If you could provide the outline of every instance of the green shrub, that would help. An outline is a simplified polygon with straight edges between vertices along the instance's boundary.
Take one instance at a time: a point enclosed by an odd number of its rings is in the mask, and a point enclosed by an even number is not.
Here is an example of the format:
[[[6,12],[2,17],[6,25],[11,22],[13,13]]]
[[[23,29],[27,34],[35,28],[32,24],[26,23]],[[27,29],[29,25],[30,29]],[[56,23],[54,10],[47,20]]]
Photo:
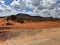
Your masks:
[[[7,21],[9,19],[14,21],[15,19],[16,21],[16,16],[14,15],[10,15],[12,16],[7,17]]]
[[[17,22],[24,23],[24,19],[21,18],[17,20],[19,21]]]

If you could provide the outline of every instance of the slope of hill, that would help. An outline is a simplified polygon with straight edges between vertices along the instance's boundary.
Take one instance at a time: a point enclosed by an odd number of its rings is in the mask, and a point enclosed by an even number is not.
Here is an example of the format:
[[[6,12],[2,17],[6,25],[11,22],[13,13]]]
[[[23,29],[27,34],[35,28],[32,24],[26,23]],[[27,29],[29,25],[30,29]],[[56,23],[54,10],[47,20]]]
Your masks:
[[[7,19],[8,21],[8,19],[19,22],[23,21],[26,22],[24,21],[31,22],[29,21],[34,22],[35,22],[48,21],[60,21],[60,19],[59,18],[47,17],[35,16],[31,16],[27,14],[25,14],[19,13],[19,14],[8,16]]]
[[[60,19],[59,18],[47,17],[35,16],[31,16],[27,14],[24,14],[20,13],[18,14],[4,17],[0,17],[0,29],[9,29],[12,28],[10,29],[16,28],[20,28],[22,29],[31,28],[29,29],[34,28],[32,29],[37,28],[47,28],[60,27]]]
[[[0,17],[0,45],[60,45],[60,19],[58,18],[46,17],[32,16],[25,14],[16,14],[18,15],[13,15],[4,17]],[[41,30],[41,28],[42,28],[42,29]],[[43,29],[44,28],[46,29]]]

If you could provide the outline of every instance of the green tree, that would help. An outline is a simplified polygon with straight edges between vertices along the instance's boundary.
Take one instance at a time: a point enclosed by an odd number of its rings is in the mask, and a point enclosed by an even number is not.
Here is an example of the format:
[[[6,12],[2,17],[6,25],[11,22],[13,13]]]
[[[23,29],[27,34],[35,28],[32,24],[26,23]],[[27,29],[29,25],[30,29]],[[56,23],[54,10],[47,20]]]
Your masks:
[[[20,18],[19,17],[18,22],[23,23],[24,23],[24,19]]]

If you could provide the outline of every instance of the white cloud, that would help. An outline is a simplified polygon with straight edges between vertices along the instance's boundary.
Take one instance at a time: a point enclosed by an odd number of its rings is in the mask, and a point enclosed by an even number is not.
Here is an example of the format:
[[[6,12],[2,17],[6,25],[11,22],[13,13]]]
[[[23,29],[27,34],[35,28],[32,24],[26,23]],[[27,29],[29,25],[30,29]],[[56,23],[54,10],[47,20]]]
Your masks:
[[[40,1],[42,0],[32,0],[32,5],[35,6],[39,6],[40,5]]]
[[[10,5],[17,10],[21,10],[25,8],[25,2],[22,0],[16,0],[18,1],[14,0]]]
[[[17,12],[14,10],[13,9],[11,6],[7,5],[6,5],[4,0],[1,0],[0,3],[1,3],[0,8],[0,13],[1,11],[0,16],[4,16],[14,14]]]
[[[5,10],[0,4],[0,12],[4,12]]]
[[[57,7],[57,5],[56,0],[37,0],[39,1],[35,0],[32,0],[32,4],[35,8],[34,9],[34,14],[37,15],[43,16],[46,17],[53,16],[54,17],[58,17],[59,14],[60,16],[60,11],[56,11],[59,9],[55,7]],[[34,2],[35,1],[37,2]],[[59,6],[59,8],[60,8],[60,7]],[[59,13],[58,14],[58,12],[59,12]]]
[[[20,8],[20,4],[15,0],[10,4],[10,5],[15,8],[18,9]]]
[[[57,7],[57,3],[55,2],[58,0],[13,0],[13,2],[9,5],[8,6],[6,5],[4,0],[0,0],[1,5],[0,6],[0,12],[2,12],[1,15],[3,13],[5,16],[5,13],[8,15],[9,14],[15,14],[21,12],[21,13],[25,13],[30,14],[34,16],[34,15],[39,16],[49,17],[50,16],[56,17],[60,17],[60,7]],[[25,11],[28,9],[34,9],[33,10],[33,12],[32,12],[29,10],[27,11],[29,12]],[[9,13],[7,13],[5,12],[7,12]]]
[[[27,2],[25,2],[26,8],[34,8],[32,4],[32,1],[30,0],[23,0]]]

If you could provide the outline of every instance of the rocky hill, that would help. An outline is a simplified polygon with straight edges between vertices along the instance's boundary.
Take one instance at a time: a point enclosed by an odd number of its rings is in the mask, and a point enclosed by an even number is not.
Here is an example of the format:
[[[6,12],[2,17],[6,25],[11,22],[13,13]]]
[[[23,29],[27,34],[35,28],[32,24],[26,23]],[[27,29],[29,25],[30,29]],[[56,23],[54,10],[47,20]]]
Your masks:
[[[25,14],[19,13],[19,14],[8,16],[7,15],[7,20],[10,20],[20,22],[24,23],[25,22],[35,22],[48,21],[60,21],[60,18],[47,17],[35,16],[31,16],[27,14]]]

